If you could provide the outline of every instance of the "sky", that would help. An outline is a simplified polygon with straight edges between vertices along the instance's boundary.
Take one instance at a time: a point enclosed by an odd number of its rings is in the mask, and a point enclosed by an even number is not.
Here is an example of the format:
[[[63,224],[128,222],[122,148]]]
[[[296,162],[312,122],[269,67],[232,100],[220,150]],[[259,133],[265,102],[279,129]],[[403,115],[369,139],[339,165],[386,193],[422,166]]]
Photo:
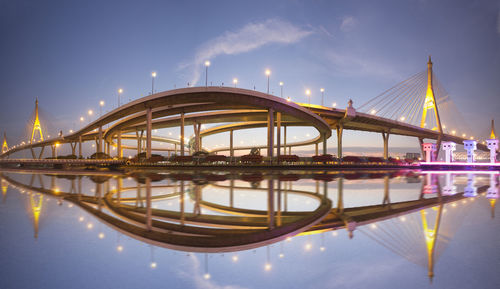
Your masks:
[[[205,71],[203,64],[206,59],[211,61],[207,80],[214,85],[231,85],[233,78],[238,78],[238,87],[266,91],[265,69],[271,69],[270,84],[272,93],[279,95],[279,81],[284,82],[284,94],[299,102],[308,102],[304,90],[312,90],[311,103],[321,103],[320,87],[325,89],[325,104],[337,103],[343,109],[352,98],[355,108],[399,82],[425,69],[428,55],[432,55],[435,73],[473,129],[486,137],[492,118],[498,118],[500,107],[500,1],[434,1],[418,0],[396,1],[226,1],[48,1],[0,0],[0,95],[2,102],[0,113],[0,131],[6,132],[11,144],[24,140],[26,125],[34,109],[34,99],[38,97],[41,109],[57,130],[79,129],[82,125],[78,119],[91,109],[98,113],[100,99],[105,101],[103,112],[116,108],[118,100],[117,88],[123,88],[122,103],[147,95],[151,88],[151,72],[156,70],[155,91],[162,91],[192,85],[204,85]],[[347,146],[364,146],[366,136],[354,134],[343,142]],[[382,146],[382,138],[377,135],[378,145]],[[397,140],[395,145],[407,143]]]

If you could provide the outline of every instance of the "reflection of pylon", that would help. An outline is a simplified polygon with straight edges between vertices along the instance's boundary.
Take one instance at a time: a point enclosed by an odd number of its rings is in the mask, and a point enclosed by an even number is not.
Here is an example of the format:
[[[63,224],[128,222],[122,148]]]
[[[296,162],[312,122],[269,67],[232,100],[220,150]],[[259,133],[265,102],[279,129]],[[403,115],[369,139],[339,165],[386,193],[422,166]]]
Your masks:
[[[422,223],[426,244],[427,251],[428,255],[428,275],[431,282],[434,276],[434,253],[436,245],[442,211],[443,207],[443,203],[438,206],[431,209],[438,211],[437,212],[435,223],[433,228],[429,227],[427,221],[427,216],[426,218],[427,213],[425,210],[421,210]]]
[[[30,196],[30,203],[33,216],[34,233],[34,237],[36,238],[38,237],[39,221],[39,217],[42,209],[43,201],[43,195],[36,193],[38,194],[35,194],[39,196],[38,201],[38,203],[37,203],[33,193],[31,193]]]
[[[6,138],[6,134],[4,131],[4,138],[2,148],[2,153],[4,153],[8,151],[8,146]]]
[[[43,141],[43,135],[41,125],[39,120],[38,107],[38,99],[36,99],[35,114],[35,119],[33,125],[32,133],[30,141],[31,144],[34,140],[35,142],[35,131],[38,131],[40,136],[40,140]]]

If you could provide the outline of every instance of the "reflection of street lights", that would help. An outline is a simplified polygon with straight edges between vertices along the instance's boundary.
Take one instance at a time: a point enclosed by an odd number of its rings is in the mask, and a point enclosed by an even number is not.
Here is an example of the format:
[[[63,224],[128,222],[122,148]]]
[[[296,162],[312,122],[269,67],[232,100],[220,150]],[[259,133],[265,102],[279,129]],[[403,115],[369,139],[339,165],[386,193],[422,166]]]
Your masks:
[[[156,78],[157,74],[157,73],[153,71],[151,74],[152,78],[152,89],[151,94],[154,94],[154,79]]]
[[[235,89],[237,84],[238,83],[238,79],[237,78],[233,78],[233,82]]]
[[[102,99],[99,103],[100,108],[99,106],[100,112],[100,118],[102,115],[102,107],[103,107],[105,103]]]
[[[57,160],[57,148],[58,148],[60,144],[58,142],[57,144],[56,142],[54,151],[55,153],[55,157]]]
[[[311,92],[308,88],[305,92],[308,97],[309,102],[309,106],[311,103],[310,98]]]
[[[283,97],[283,87],[284,83],[283,82],[279,82],[279,84],[281,92],[280,94],[282,95],[280,95],[282,99]]]
[[[120,103],[120,99],[122,92],[123,94],[123,89],[121,88],[119,88],[118,91],[118,108],[121,104]]]
[[[208,61],[205,61],[206,73],[206,81],[205,85],[207,88],[208,84],[208,68],[210,65],[211,64],[210,61],[206,60]]]
[[[265,73],[267,77],[267,94],[269,94],[269,81],[271,72],[268,68],[267,70],[266,68]]]
[[[324,88],[320,88],[320,92],[322,93],[322,100],[321,105],[324,106],[324,90],[325,92]]]

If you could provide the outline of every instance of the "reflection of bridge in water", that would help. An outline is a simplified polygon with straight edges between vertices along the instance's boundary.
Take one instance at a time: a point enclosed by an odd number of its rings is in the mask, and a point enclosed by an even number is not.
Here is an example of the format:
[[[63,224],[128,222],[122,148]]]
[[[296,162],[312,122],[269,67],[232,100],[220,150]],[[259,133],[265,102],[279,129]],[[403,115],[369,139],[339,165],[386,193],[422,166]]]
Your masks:
[[[77,205],[114,229],[133,238],[158,246],[192,252],[229,252],[255,248],[281,241],[296,235],[316,234],[345,228],[352,239],[357,229],[393,252],[417,264],[427,266],[432,278],[434,263],[453,236],[465,215],[463,209],[452,210],[460,203],[470,204],[478,194],[486,193],[492,207],[492,218],[495,202],[498,197],[498,174],[490,173],[490,185],[475,187],[473,175],[468,176],[463,193],[458,193],[451,173],[445,176],[445,185],[440,187],[439,178],[434,173],[421,176],[421,192],[417,199],[395,202],[391,202],[389,193],[391,177],[397,176],[394,172],[367,172],[363,175],[348,172],[329,174],[306,173],[297,175],[277,175],[272,177],[255,174],[234,174],[223,175],[201,174],[172,174],[168,175],[148,174],[131,174],[127,176],[135,179],[137,185],[124,187],[122,177],[105,173],[89,176],[95,184],[95,196],[90,196],[82,193],[82,178],[87,172],[56,176],[68,179],[71,187],[66,192],[55,186],[56,175],[50,175],[50,188],[46,188],[41,174],[33,174],[28,184],[16,180],[10,175],[14,170],[2,171],[2,190],[5,200],[8,184],[29,193],[31,210],[36,238],[38,234],[38,224],[42,208],[44,195],[55,197],[60,204],[64,200]],[[383,198],[379,204],[358,207],[344,208],[344,181],[359,178],[383,178],[384,188]],[[266,192],[266,209],[252,209],[235,206],[233,194],[238,190]],[[229,192],[228,205],[203,199],[203,191],[206,187]],[[287,201],[291,195],[314,201],[315,207],[307,211],[289,210]],[[293,188],[293,182],[299,179],[315,179],[315,188],[311,191]],[[178,202],[178,210],[157,209],[152,205],[166,200]],[[329,197],[328,181],[337,181],[336,200],[332,201]],[[153,190],[168,190],[168,193],[153,194]],[[251,186],[237,185],[242,180],[249,182]],[[167,178],[167,184],[154,184]],[[186,209],[188,202],[192,203],[192,211]],[[224,184],[216,181],[227,180]],[[407,176],[415,181],[415,176]],[[111,182],[116,182],[112,189]]]

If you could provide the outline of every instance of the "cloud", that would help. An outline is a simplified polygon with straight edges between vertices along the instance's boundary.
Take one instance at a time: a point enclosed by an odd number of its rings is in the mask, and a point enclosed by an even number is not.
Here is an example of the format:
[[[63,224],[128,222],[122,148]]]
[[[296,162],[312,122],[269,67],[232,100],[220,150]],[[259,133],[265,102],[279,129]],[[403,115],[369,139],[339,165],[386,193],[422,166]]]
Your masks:
[[[393,69],[384,64],[380,63],[373,59],[361,56],[355,55],[351,53],[343,53],[337,52],[330,50],[325,53],[326,59],[332,64],[335,71],[344,75],[355,76],[372,76],[397,79],[400,75]]]
[[[203,70],[203,65],[206,60],[212,60],[219,55],[235,55],[248,52],[259,48],[265,45],[273,43],[285,44],[289,44],[297,42],[315,32],[311,29],[303,29],[283,20],[275,19],[270,19],[263,22],[255,23],[250,23],[236,31],[228,31],[220,36],[208,41],[199,48],[196,53],[192,62],[180,65],[179,69],[191,68],[193,71],[193,77],[192,82],[194,85],[198,81]]]
[[[354,17],[350,16],[345,16],[347,17],[344,17],[340,26],[340,30],[344,32],[347,32],[352,30],[356,26],[358,22],[357,21]]]

